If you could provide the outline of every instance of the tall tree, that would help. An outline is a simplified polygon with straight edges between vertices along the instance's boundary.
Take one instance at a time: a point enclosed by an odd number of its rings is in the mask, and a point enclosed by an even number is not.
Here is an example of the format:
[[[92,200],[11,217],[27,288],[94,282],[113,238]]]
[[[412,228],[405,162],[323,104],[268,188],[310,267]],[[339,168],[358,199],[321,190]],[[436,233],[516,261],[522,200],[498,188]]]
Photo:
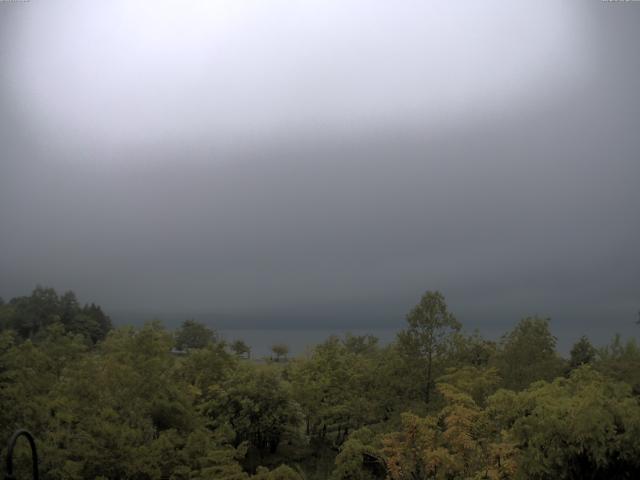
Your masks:
[[[238,447],[246,441],[258,456],[269,453],[275,453],[286,430],[295,430],[298,420],[296,407],[291,402],[287,387],[281,378],[278,370],[264,365],[259,366],[249,363],[241,363],[228,380],[220,385],[209,389],[202,410],[211,417],[212,424],[222,426],[227,422],[235,433],[235,446]]]
[[[280,361],[281,357],[282,358],[286,359],[289,352],[289,348],[286,344],[280,343],[272,346],[271,350],[276,356],[276,361]]]
[[[242,340],[238,339],[231,343],[230,347],[233,352],[239,357],[246,356],[247,359],[249,359],[251,355],[251,348]]]
[[[627,340],[625,343],[617,333],[610,344],[598,350],[597,360],[594,364],[595,368],[610,377],[627,383],[632,386],[635,393],[640,395],[640,348],[634,338]]]
[[[573,346],[570,352],[570,367],[573,369],[585,364],[591,364],[595,359],[597,351],[586,336],[582,336]]]
[[[410,357],[410,361],[420,361],[424,363],[425,393],[425,402],[429,402],[435,376],[434,366],[447,352],[454,334],[461,329],[461,325],[448,310],[444,297],[439,291],[427,291],[422,297],[420,301],[409,313],[406,318],[408,327],[398,334],[398,340],[406,354]]]
[[[110,317],[103,312],[102,308],[98,305],[92,303],[89,305],[85,305],[82,309],[81,315],[88,316],[91,320],[91,324],[93,327],[93,334],[91,338],[95,342],[105,339],[107,335],[112,328],[112,323]]]
[[[550,331],[548,318],[530,317],[521,320],[515,328],[502,337],[497,361],[500,373],[504,381],[503,387],[515,390],[522,390],[534,382],[540,380],[550,381],[562,373],[564,365],[563,361],[556,352],[556,338]]]
[[[13,298],[10,303],[14,306],[13,315],[11,322],[12,326],[23,339],[32,338],[42,329],[60,320],[60,307],[58,295],[53,288],[45,288],[41,286],[37,286],[29,296]]]
[[[216,333],[204,324],[191,319],[192,320],[185,320],[175,334],[175,346],[179,349],[191,349],[204,348],[216,339]]]

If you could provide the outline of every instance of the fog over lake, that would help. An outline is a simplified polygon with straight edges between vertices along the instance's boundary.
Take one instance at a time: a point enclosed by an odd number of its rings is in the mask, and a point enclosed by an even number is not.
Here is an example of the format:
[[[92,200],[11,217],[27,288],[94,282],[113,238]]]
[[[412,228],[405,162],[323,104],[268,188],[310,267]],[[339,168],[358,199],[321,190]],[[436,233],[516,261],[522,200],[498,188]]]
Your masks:
[[[30,466],[48,480],[201,480],[640,479],[640,0],[0,0],[0,441],[8,440],[5,478],[25,478]]]
[[[82,300],[101,304],[118,325],[158,317],[172,326],[193,317],[219,329],[333,331],[400,328],[407,312],[425,290],[440,290],[464,327],[497,335],[528,314],[552,317],[552,329],[567,345],[583,334],[606,342],[615,331],[635,335],[640,299],[640,135],[640,54],[640,7],[597,1],[478,2],[288,1],[266,2],[141,2],[33,2],[0,6],[0,297],[25,295],[37,284],[74,290]]]

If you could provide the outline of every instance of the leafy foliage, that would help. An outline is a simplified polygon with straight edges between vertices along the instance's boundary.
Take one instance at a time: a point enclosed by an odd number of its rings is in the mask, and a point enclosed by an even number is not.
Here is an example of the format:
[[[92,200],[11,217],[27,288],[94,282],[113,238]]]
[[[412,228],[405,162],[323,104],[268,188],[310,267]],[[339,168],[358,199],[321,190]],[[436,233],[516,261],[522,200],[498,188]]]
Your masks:
[[[491,400],[491,408],[509,430],[520,452],[519,457],[518,478],[599,479],[637,478],[640,473],[640,446],[637,441],[640,436],[640,410],[637,398],[633,396],[628,385],[605,378],[587,365],[573,371],[568,379],[558,378],[551,383],[541,382],[520,393],[504,392]]]
[[[286,359],[289,352],[289,348],[286,344],[280,343],[276,344],[271,347],[272,352],[276,355],[275,361],[277,362],[283,359],[287,360]]]
[[[217,337],[214,331],[202,323],[192,320],[185,320],[175,334],[175,347],[180,350],[197,349],[206,347],[211,343],[215,341]]]
[[[571,350],[569,364],[571,369],[574,369],[582,365],[593,363],[597,354],[597,350],[591,343],[586,336],[582,336],[574,345]]]
[[[243,340],[238,339],[231,343],[230,346],[231,350],[239,357],[245,357],[249,359],[251,355],[251,350],[250,346],[246,344]]]
[[[66,332],[82,335],[87,342],[95,343],[104,339],[112,327],[110,318],[104,313],[100,307],[92,303],[81,306],[77,300],[75,294],[70,291],[59,296],[54,289],[37,286],[29,296],[12,298],[8,303],[0,303],[0,328],[14,330],[20,339],[35,339],[53,324],[61,324]]]
[[[424,381],[425,401],[429,403],[433,381],[442,366],[441,361],[451,348],[451,344],[454,334],[460,330],[461,325],[448,310],[444,297],[440,292],[427,291],[422,297],[420,301],[407,315],[407,328],[398,334],[398,341],[409,362],[417,362],[419,369],[424,371]]]
[[[223,344],[209,327],[193,321],[184,322],[177,332],[168,331],[158,322],[112,329],[107,316],[95,305],[81,306],[71,292],[59,296],[54,290],[38,287],[30,296],[16,298],[0,304],[0,434],[5,439],[18,427],[27,427],[36,435],[41,453],[43,477],[52,480],[109,479],[337,480],[474,479],[630,479],[640,477],[640,350],[634,340],[624,341],[617,335],[606,347],[596,349],[585,336],[574,345],[568,362],[559,357],[548,319],[526,318],[496,344],[477,333],[464,334],[438,292],[427,292],[407,317],[408,326],[392,344],[381,346],[375,336],[330,337],[307,355],[284,362],[246,358],[247,344]],[[17,466],[25,466],[27,452],[18,448]]]
[[[551,334],[549,326],[549,319],[534,317],[522,319],[513,330],[503,336],[500,345],[497,362],[500,373],[503,379],[503,387],[515,390],[522,390],[532,383],[539,380],[551,380],[562,373],[564,366],[564,362],[556,352],[556,338]]]

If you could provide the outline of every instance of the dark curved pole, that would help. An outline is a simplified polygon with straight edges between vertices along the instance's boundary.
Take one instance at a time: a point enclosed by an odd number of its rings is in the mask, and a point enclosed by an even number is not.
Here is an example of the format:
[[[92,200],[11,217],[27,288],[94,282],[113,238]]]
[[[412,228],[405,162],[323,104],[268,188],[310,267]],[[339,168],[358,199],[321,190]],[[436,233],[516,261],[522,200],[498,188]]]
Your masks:
[[[30,432],[24,429],[20,429],[15,432],[10,439],[8,444],[6,462],[6,473],[5,480],[16,480],[13,474],[13,451],[17,441],[20,436],[25,436],[29,442],[31,448],[32,454],[33,478],[35,480],[39,480],[38,461],[37,452],[34,438]]]

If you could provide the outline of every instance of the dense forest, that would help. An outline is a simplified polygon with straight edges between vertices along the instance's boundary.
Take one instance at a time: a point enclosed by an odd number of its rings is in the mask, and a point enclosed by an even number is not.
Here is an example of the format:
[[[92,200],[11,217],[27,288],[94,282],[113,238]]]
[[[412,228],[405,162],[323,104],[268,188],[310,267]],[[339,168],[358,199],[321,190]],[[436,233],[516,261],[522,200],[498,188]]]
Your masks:
[[[256,359],[241,338],[227,344],[208,326],[189,319],[173,332],[154,320],[141,327],[114,327],[99,305],[81,305],[72,291],[60,295],[52,289],[37,287],[30,295],[0,302],[0,437],[5,440],[19,427],[29,428],[38,439],[41,478],[61,480],[100,479],[330,480],[511,479],[640,479],[640,349],[635,341],[614,337],[607,346],[594,347],[585,336],[576,341],[567,359],[558,353],[548,318],[524,318],[495,342],[476,333],[465,332],[438,292],[427,292],[409,313],[394,343],[382,346],[374,336],[330,337],[305,356],[290,357],[286,345],[275,345],[273,358]],[[28,453],[18,450],[20,471],[28,478]]]

